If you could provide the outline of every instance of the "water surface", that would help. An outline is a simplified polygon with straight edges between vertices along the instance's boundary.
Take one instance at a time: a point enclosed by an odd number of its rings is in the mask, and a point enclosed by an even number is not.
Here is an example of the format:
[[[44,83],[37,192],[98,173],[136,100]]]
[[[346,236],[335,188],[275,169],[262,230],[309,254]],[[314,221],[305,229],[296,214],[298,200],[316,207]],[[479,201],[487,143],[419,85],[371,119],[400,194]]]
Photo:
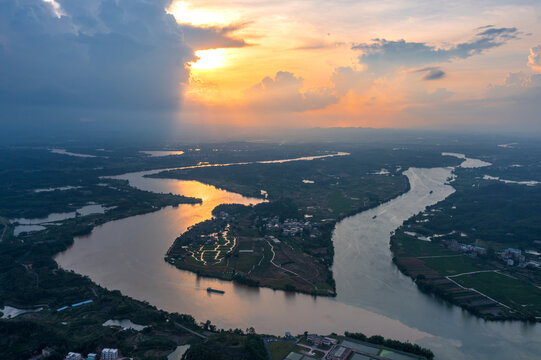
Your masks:
[[[199,277],[195,274],[177,269],[162,259],[175,238],[190,226],[211,217],[212,208],[222,203],[254,204],[263,200],[245,197],[194,181],[145,178],[146,172],[127,174],[120,177],[129,180],[131,185],[141,189],[158,192],[173,193],[202,198],[204,203],[165,208],[156,212],[115,221],[96,227],[90,235],[76,238],[74,246],[55,258],[62,267],[88,276],[96,282],[110,289],[117,289],[130,296],[150,303],[168,311],[192,314],[199,322],[209,319],[219,327],[244,329],[253,325],[258,332],[282,335],[286,331],[301,333],[305,331],[322,333],[356,331],[416,342],[432,348],[441,359],[510,359],[532,359],[541,354],[541,332],[539,326],[513,322],[499,323],[480,320],[456,307],[419,292],[412,280],[401,274],[392,263],[392,256],[389,247],[389,236],[404,220],[449,196],[455,190],[445,182],[452,177],[452,168],[411,169],[405,172],[411,184],[409,192],[385,204],[348,218],[338,223],[334,232],[335,259],[333,269],[339,295],[335,298],[314,297],[261,288],[253,289],[223,281]],[[207,286],[225,290],[225,295],[207,293]]]

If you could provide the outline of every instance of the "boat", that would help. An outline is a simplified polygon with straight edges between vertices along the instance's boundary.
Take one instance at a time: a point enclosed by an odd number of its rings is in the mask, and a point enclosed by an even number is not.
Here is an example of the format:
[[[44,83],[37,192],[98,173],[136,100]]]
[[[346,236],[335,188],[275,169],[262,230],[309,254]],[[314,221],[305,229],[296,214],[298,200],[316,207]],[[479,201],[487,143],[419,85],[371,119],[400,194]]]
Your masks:
[[[210,292],[216,293],[223,294],[226,292],[221,290],[210,288],[212,287],[208,287],[207,290],[207,292],[212,293]]]

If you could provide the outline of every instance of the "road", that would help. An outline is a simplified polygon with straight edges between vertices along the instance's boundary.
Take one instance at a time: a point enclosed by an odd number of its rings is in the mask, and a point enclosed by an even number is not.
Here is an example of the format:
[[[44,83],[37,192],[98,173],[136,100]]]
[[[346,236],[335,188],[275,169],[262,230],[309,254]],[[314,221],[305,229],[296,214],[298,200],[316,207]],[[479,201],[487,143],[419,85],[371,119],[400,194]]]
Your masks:
[[[467,275],[477,274],[479,273],[494,272],[499,273],[499,270],[495,270],[495,269],[493,270],[481,270],[477,271],[469,272],[453,275],[447,276],[447,278],[457,277]]]
[[[420,259],[437,258],[442,258],[457,257],[461,257],[465,255],[461,254],[458,254],[460,255],[445,255],[427,256],[422,256],[416,257]]]
[[[267,240],[266,241],[269,245],[271,247],[271,251],[273,255],[270,261],[270,263],[279,269],[283,271],[291,273],[303,280],[307,282],[309,284],[316,289],[318,288],[314,285],[314,284],[297,273],[296,273],[293,271],[286,269],[283,268],[275,263],[274,262],[275,254],[273,245]]]
[[[500,273],[496,270],[485,270],[483,271],[478,271],[460,274],[455,275],[451,276],[446,276],[446,278],[454,283],[461,288],[475,292],[485,297],[506,308],[510,310],[514,310],[512,308],[498,301],[479,291],[474,288],[467,288],[463,286],[457,282],[452,279],[451,278],[451,277],[455,277],[465,275],[480,273],[491,272],[495,272]]]
[[[174,320],[174,324],[178,327],[190,333],[203,339],[204,339],[208,338],[206,336],[196,332],[186,327],[175,321]]]

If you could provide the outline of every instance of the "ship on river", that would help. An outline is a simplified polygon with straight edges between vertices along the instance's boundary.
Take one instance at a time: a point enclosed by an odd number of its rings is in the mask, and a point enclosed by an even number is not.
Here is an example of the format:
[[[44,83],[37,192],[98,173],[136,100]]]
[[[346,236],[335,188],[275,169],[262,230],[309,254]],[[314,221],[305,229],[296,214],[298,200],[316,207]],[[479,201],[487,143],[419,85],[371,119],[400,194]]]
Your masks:
[[[210,288],[212,287],[208,287],[207,290],[207,292],[211,293],[215,293],[224,294],[225,292],[226,291]]]

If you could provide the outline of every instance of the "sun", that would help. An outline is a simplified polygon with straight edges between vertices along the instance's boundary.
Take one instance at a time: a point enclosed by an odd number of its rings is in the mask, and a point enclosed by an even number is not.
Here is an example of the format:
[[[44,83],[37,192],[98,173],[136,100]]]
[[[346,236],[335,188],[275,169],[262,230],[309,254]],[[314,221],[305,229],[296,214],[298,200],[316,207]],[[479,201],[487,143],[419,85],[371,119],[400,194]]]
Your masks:
[[[189,63],[191,69],[200,70],[210,70],[222,67],[225,63],[226,53],[225,49],[221,48],[216,49],[200,50],[195,51],[195,55],[199,58],[195,61]]]
[[[190,24],[196,26],[222,26],[228,24],[230,21],[228,14],[224,13],[223,9],[217,10],[214,9],[196,8],[190,3],[182,1],[174,1],[167,10],[167,12],[173,15],[179,23],[186,24]]]

